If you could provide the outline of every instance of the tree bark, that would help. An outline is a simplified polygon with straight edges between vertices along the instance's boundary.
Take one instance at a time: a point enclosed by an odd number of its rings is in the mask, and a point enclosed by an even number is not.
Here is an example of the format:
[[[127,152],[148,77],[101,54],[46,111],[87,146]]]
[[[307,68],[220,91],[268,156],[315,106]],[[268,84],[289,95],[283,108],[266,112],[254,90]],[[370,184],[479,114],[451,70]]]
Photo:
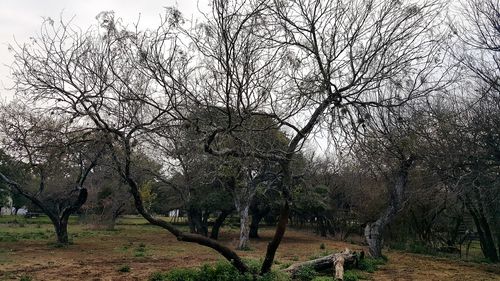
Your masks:
[[[472,204],[468,198],[465,198],[466,206],[474,221],[479,238],[480,242],[481,249],[484,256],[489,260],[493,262],[498,262],[499,260],[497,252],[489,225],[487,221],[472,205]]]
[[[265,208],[263,209],[259,209],[258,203],[254,203],[250,205],[250,210],[252,218],[251,219],[250,229],[249,236],[251,238],[260,238],[258,234],[259,225],[263,218],[269,213],[271,209],[269,206],[265,206]]]
[[[383,237],[383,232],[386,226],[394,219],[397,214],[403,207],[408,179],[408,174],[414,160],[411,156],[408,160],[403,160],[396,174],[390,190],[389,206],[384,210],[376,221],[366,225],[364,235],[369,247],[369,252],[372,257],[377,258],[382,257]]]
[[[382,256],[382,252],[383,242],[382,232],[385,226],[385,219],[379,220],[374,223],[370,223],[366,225],[364,233],[366,241],[368,244],[369,252],[372,257],[378,258]]]
[[[261,274],[269,273],[272,266],[274,260],[275,254],[280,244],[286,230],[288,219],[290,213],[290,209],[288,201],[285,201],[280,211],[280,215],[278,223],[276,227],[275,233],[272,240],[268,244],[264,261],[261,268]]]
[[[213,239],[217,240],[219,236],[219,232],[221,227],[222,227],[223,223],[227,217],[233,210],[222,210],[220,214],[219,214],[212,227],[211,231],[210,238]]]
[[[251,220],[249,236],[251,238],[259,239],[260,237],[258,234],[259,225],[260,221],[263,218],[255,218],[256,217],[252,216],[252,220]]]
[[[191,207],[188,210],[188,217],[190,229],[190,232],[193,233],[199,234],[204,236],[208,236],[208,227],[204,221],[201,210]]]
[[[249,204],[245,204],[245,206],[240,206],[239,210],[240,222],[240,234],[239,238],[238,247],[236,247],[240,250],[247,250],[249,247],[249,234],[250,230],[249,225]]]
[[[59,220],[59,222],[54,223],[54,226],[56,234],[57,239],[57,243],[64,245],[66,245],[69,243],[67,227],[67,221]]]

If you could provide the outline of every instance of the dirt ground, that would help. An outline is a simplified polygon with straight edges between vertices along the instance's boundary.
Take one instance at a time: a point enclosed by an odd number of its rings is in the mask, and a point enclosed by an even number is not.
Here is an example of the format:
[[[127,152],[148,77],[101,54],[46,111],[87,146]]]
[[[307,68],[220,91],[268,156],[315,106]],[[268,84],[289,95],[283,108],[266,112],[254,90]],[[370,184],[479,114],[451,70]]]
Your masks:
[[[57,248],[50,244],[48,239],[23,239],[18,241],[0,242],[0,280],[18,280],[23,276],[28,276],[35,280],[117,280],[146,280],[152,272],[165,271],[177,267],[190,267],[221,259],[218,254],[207,248],[190,243],[180,243],[171,235],[161,229],[151,226],[119,225],[117,231],[102,231],[88,230],[80,226],[73,226],[69,231],[78,236],[73,238],[74,243],[66,248]],[[392,251],[387,251],[389,262],[374,273],[366,275],[368,279],[376,280],[500,280],[500,269],[498,265],[481,264]],[[276,266],[278,268],[294,262],[306,260],[319,256],[326,251],[331,252],[342,250],[346,247],[355,250],[363,250],[362,246],[326,239],[304,231],[288,230],[285,238],[278,251]],[[240,253],[247,258],[261,258],[273,232],[270,228],[261,233],[262,238],[251,242],[252,250]],[[226,244],[235,245],[237,237],[237,229],[224,229],[220,239]],[[13,226],[0,225],[0,231],[16,231]],[[38,232],[50,232],[49,226],[39,227]],[[130,266],[130,272],[119,272],[119,267]],[[326,249],[319,249],[322,242]]]

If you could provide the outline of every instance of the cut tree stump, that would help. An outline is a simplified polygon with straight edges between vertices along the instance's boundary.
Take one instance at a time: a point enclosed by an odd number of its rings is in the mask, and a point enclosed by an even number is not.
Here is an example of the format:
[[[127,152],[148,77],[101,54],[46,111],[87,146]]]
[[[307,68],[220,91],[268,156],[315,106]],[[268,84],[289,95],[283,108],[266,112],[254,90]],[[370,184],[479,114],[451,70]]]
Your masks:
[[[356,253],[346,248],[344,252],[329,255],[316,259],[294,264],[283,270],[285,272],[290,274],[292,278],[296,277],[297,272],[304,267],[310,267],[317,271],[324,271],[329,269],[333,269],[334,273],[335,280],[343,280],[344,267],[349,266],[356,266],[358,262],[359,257]],[[363,256],[363,253],[360,255]]]

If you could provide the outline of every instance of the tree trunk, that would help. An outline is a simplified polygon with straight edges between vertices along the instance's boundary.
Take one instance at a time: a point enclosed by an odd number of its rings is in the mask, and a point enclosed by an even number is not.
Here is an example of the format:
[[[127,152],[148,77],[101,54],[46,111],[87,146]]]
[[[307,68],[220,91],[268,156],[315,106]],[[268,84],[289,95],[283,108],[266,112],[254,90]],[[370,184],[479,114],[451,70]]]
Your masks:
[[[491,231],[490,226],[485,217],[481,215],[480,220],[482,225],[484,236],[484,240],[485,240],[484,244],[485,245],[480,248],[484,247],[483,252],[484,253],[488,255],[487,258],[492,262],[499,262],[499,257],[496,249],[494,240],[493,235]]]
[[[368,242],[369,252],[372,257],[378,258],[382,256],[383,239],[382,235],[383,227],[379,221],[378,220],[374,223],[370,223],[366,225],[364,233],[367,244]]]
[[[261,218],[255,218],[256,217],[252,216],[252,220],[251,220],[249,236],[251,238],[259,239],[258,231],[259,225]]]
[[[222,227],[223,223],[227,217],[233,210],[222,210],[220,214],[219,214],[212,227],[210,238],[213,239],[217,240],[219,235],[220,228]]]
[[[252,218],[251,220],[249,237],[252,238],[260,238],[258,234],[259,225],[263,218],[269,213],[271,209],[269,206],[265,206],[265,208],[263,209],[259,209],[259,206],[255,203],[250,205],[250,210]]]
[[[327,231],[325,223],[325,220],[323,216],[319,216],[318,220],[319,228],[319,232],[321,237],[326,237],[327,235]]]
[[[288,218],[290,213],[290,209],[288,201],[285,202],[281,209],[278,223],[276,227],[275,233],[272,240],[268,244],[264,261],[262,264],[261,271],[260,273],[263,274],[270,272],[272,265],[274,260],[275,254],[280,244],[286,230],[286,227],[288,222]]]
[[[67,220],[62,220],[62,219],[58,221],[60,222],[54,223],[54,227],[56,232],[57,242],[58,243],[62,245],[66,245],[69,243],[67,227]]]
[[[283,270],[285,272],[290,274],[292,278],[295,278],[297,274],[302,268],[306,267],[310,267],[317,271],[324,271],[333,268],[334,273],[337,278],[343,278],[343,272],[345,267],[349,266],[353,266],[357,265],[358,261],[358,256],[355,252],[351,252],[351,251],[347,249],[343,252],[329,255],[316,259],[294,264]]]
[[[239,210],[240,222],[240,233],[238,245],[237,249],[242,250],[248,250],[249,248],[249,234],[250,230],[249,225],[249,204],[245,204],[245,206],[240,206]]]
[[[251,238],[256,238],[256,239],[260,238],[258,234],[258,231],[260,222],[264,216],[263,216],[256,214],[254,215],[252,215],[252,220],[251,220],[249,236]]]
[[[486,258],[492,262],[499,262],[499,257],[497,251],[490,228],[487,220],[480,211],[480,207],[476,209],[472,204],[471,199],[465,196],[464,200],[466,207],[471,215],[473,219],[479,237],[481,249],[483,254]]]
[[[411,156],[409,159],[402,161],[400,166],[395,176],[394,181],[389,188],[390,197],[389,200],[389,206],[384,210],[376,221],[372,223],[368,223],[366,226],[364,235],[369,247],[369,252],[372,257],[377,258],[382,257],[383,237],[382,237],[385,227],[394,219],[396,215],[403,207],[406,188],[408,180],[408,173],[413,163],[413,159]]]
[[[208,228],[203,219],[202,213],[203,212],[198,209],[190,207],[188,211],[188,215],[190,231],[192,233],[196,233],[204,236],[208,236]]]

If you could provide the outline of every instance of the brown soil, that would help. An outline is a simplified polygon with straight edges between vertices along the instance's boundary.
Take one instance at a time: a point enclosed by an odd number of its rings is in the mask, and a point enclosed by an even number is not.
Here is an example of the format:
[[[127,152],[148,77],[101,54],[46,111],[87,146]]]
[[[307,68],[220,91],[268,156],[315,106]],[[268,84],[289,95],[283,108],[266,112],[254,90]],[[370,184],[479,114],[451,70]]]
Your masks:
[[[177,267],[191,267],[221,259],[218,254],[207,248],[191,243],[180,243],[173,236],[158,228],[149,226],[119,226],[120,231],[110,232],[92,232],[86,237],[75,238],[74,244],[66,248],[55,248],[44,241],[23,240],[16,242],[0,242],[0,280],[17,280],[26,274],[36,280],[146,280],[152,272],[165,271]],[[393,251],[387,253],[390,261],[373,274],[366,274],[371,280],[500,280],[500,267],[496,265],[488,265],[469,263]],[[277,264],[286,264],[310,259],[326,251],[319,248],[323,242],[329,252],[338,251],[347,247],[354,250],[362,250],[362,246],[321,238],[311,233],[289,229],[277,255]],[[262,238],[251,242],[252,250],[240,253],[243,257],[261,258],[273,232],[269,229],[262,232]],[[224,229],[220,240],[234,247],[237,237],[236,230]],[[130,272],[122,273],[117,270],[124,265],[130,266]],[[141,256],[141,244],[145,244],[144,256]]]

